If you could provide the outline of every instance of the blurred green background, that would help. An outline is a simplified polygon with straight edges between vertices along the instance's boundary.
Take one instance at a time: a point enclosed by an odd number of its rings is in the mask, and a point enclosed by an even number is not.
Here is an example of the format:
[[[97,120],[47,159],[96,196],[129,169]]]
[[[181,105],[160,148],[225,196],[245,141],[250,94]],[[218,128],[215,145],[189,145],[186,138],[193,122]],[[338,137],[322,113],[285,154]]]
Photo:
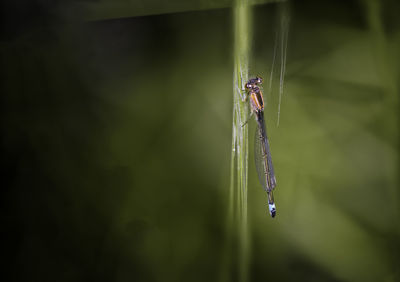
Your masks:
[[[7,1],[3,4],[1,38],[1,163],[2,171],[1,208],[1,260],[3,281],[220,281],[224,276],[225,233],[228,199],[232,118],[233,36],[231,1],[71,1]],[[397,1],[328,1],[305,0],[289,2],[290,22],[285,87],[282,99],[280,124],[277,128],[279,65],[275,72],[271,93],[265,93],[268,131],[278,184],[275,195],[279,214],[273,221],[267,213],[266,196],[258,183],[250,147],[248,212],[250,243],[250,281],[400,281],[399,154],[399,94],[400,6]],[[250,74],[261,74],[268,81],[276,33],[279,29],[279,4],[258,2],[253,11],[254,38]],[[229,281],[237,281],[235,257],[231,257]],[[250,122],[250,139],[255,128],[254,122]]]

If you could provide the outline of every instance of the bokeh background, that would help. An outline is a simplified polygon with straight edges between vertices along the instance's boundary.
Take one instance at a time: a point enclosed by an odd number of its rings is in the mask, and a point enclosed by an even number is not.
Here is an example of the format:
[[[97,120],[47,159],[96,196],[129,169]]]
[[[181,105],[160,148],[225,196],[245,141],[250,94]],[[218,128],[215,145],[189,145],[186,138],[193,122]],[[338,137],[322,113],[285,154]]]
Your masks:
[[[1,49],[1,271],[2,281],[223,281],[238,281],[234,256],[226,277],[226,227],[230,170],[233,76],[233,35],[231,1],[50,1],[6,1],[2,4]],[[267,124],[278,183],[275,195],[279,214],[273,221],[267,213],[266,196],[258,183],[250,147],[248,206],[250,246],[249,281],[400,281],[399,154],[399,94],[400,6],[397,1],[327,1],[305,0],[289,2],[288,7],[290,21],[286,73],[279,128],[277,123],[279,67],[275,70],[271,93],[267,93]],[[276,34],[279,30],[280,4],[257,1],[253,13],[253,44],[250,73],[269,77]],[[250,122],[250,139],[256,125]]]

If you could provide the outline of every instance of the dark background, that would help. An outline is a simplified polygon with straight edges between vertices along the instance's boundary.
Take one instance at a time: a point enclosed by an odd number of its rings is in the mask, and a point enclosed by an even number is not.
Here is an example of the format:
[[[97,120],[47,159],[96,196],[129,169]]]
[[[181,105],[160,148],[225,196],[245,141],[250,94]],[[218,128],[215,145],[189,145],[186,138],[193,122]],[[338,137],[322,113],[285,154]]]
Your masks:
[[[119,5],[104,1],[37,1],[7,1],[2,4],[1,49],[1,271],[2,281],[222,281],[226,237],[225,230],[228,201],[232,116],[233,39],[232,12],[229,1],[158,2],[132,1]],[[266,93],[268,130],[278,183],[275,195],[279,214],[273,221],[267,213],[265,194],[258,184],[250,148],[248,213],[251,255],[249,265],[250,281],[400,281],[400,252],[398,155],[400,31],[399,4],[395,1],[307,1],[289,2],[290,25],[286,75],[279,128],[277,122],[279,71],[275,70],[272,93]],[[279,3],[254,5],[253,20],[254,41],[250,71],[268,80],[276,32],[279,28]],[[230,281],[238,281],[234,262],[230,268]]]

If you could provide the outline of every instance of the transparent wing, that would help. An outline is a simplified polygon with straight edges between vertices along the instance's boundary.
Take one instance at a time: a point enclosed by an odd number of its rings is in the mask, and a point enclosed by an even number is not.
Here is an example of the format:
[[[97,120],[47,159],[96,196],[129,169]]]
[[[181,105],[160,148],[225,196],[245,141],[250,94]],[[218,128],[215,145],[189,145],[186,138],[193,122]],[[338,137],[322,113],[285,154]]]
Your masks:
[[[266,163],[264,157],[264,151],[262,147],[263,146],[262,137],[261,137],[259,128],[258,127],[255,131],[254,142],[254,155],[256,168],[259,180],[260,183],[264,190],[268,191],[267,182],[266,172],[267,170]]]
[[[255,155],[255,162],[258,176],[261,184],[264,190],[268,192],[272,191],[275,187],[276,183],[270,150],[267,135],[263,118],[261,115],[258,121],[258,127],[255,133],[254,141],[255,143],[254,148],[255,152],[254,157]]]

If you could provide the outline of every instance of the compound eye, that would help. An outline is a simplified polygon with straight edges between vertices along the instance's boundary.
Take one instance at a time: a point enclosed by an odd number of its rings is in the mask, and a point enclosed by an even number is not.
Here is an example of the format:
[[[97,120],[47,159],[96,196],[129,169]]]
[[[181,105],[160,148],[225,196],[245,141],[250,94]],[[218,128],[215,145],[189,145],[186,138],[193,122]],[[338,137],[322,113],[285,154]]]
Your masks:
[[[250,89],[252,85],[249,83],[247,83],[245,87],[248,89]]]
[[[257,77],[257,82],[261,84],[263,81],[261,77]]]

